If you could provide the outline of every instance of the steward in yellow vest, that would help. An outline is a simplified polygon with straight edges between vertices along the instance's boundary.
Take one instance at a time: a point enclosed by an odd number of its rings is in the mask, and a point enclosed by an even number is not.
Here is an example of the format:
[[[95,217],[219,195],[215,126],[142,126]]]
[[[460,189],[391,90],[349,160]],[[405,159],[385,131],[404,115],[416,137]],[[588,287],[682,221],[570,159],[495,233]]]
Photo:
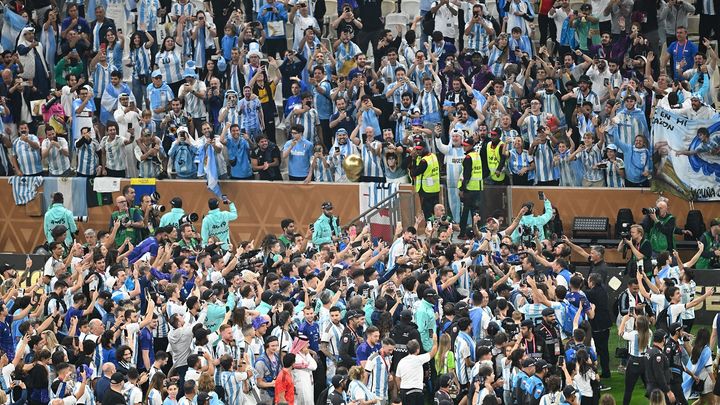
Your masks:
[[[465,151],[465,157],[462,163],[461,177],[458,183],[458,187],[463,207],[459,223],[461,228],[460,235],[462,237],[469,236],[468,227],[468,219],[472,217],[474,213],[479,213],[483,202],[483,166],[480,154],[474,150],[474,141],[472,137],[466,137],[462,144]]]
[[[440,168],[438,160],[435,154],[431,153],[424,141],[416,143],[413,156],[411,163],[411,175],[414,179],[415,183],[415,191],[419,194],[422,208],[425,219],[430,218],[433,214],[434,205],[439,203],[440,185]]]

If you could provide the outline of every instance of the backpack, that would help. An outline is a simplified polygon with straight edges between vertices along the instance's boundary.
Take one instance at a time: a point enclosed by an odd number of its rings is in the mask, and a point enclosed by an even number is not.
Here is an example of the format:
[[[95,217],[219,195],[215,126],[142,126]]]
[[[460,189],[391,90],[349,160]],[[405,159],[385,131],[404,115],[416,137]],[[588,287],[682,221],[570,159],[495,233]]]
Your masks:
[[[656,328],[659,330],[663,330],[669,332],[670,317],[669,310],[670,306],[668,305],[659,313],[656,319]]]
[[[64,315],[67,311],[67,305],[62,297],[58,296],[55,292],[49,294],[44,306],[44,312],[46,316],[50,316],[49,309],[49,304],[52,300],[56,300],[56,307],[59,307],[60,313]]]
[[[573,324],[574,319],[577,313],[580,308],[574,306],[565,300],[562,302],[565,312],[565,314],[563,318],[561,327],[562,331],[568,335],[572,335],[574,329]],[[580,319],[584,318],[582,314]]]

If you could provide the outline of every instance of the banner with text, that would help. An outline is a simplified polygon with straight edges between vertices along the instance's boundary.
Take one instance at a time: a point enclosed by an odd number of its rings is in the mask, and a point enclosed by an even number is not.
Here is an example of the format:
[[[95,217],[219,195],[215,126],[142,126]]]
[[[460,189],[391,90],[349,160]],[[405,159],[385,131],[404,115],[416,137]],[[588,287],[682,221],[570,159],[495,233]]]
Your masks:
[[[671,193],[687,200],[702,201],[715,201],[720,200],[720,121],[717,116],[713,119],[707,120],[691,120],[685,117],[661,108],[656,108],[651,124],[654,142],[654,157],[655,169],[652,185],[653,191]],[[706,138],[697,133],[699,128],[707,128],[710,136]]]

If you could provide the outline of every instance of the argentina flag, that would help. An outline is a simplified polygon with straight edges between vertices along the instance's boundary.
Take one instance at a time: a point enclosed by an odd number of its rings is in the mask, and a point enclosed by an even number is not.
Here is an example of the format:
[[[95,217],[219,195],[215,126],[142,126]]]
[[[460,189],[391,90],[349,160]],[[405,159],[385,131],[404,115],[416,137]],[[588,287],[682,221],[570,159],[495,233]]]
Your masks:
[[[218,172],[217,161],[215,151],[212,145],[204,145],[203,147],[199,148],[197,157],[195,161],[198,165],[198,177],[205,176],[207,181],[207,188],[219,198],[223,197],[218,180]]]
[[[3,18],[3,23],[2,32],[0,33],[1,39],[0,43],[5,51],[13,51],[16,46],[16,42],[19,35],[23,28],[27,25],[27,21],[23,17],[16,13],[6,6],[4,9]]]
[[[74,178],[68,177],[46,177],[44,183],[43,193],[44,205],[46,211],[52,204],[52,195],[57,192],[61,192],[64,197],[64,207],[72,212],[74,216],[84,216],[88,215],[87,198],[87,179],[83,177]]]

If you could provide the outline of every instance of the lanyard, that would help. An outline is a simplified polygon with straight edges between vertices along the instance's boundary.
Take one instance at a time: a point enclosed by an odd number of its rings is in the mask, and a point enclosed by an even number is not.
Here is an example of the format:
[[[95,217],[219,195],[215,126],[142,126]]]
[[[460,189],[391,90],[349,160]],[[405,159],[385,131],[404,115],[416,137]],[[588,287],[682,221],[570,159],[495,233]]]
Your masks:
[[[683,45],[682,51],[679,56],[678,53],[679,44],[676,42],[675,54],[677,60],[678,57],[684,57],[685,50],[688,42],[687,39]]]

